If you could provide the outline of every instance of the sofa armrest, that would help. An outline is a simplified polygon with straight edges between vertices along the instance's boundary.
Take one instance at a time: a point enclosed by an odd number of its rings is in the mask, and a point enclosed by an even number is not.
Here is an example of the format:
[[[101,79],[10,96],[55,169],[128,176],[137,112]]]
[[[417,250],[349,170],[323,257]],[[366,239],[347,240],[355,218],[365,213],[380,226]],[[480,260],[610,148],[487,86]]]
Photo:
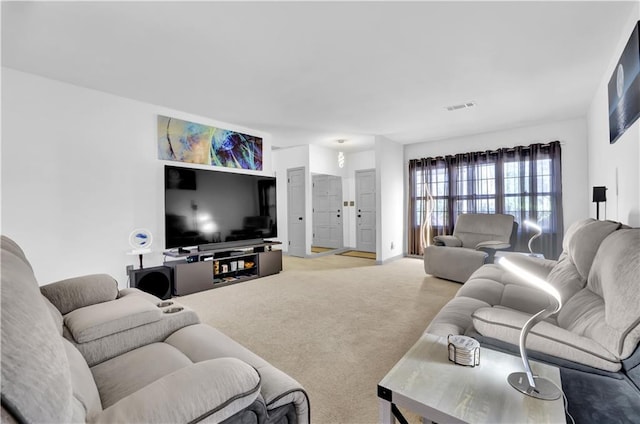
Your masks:
[[[434,242],[436,246],[458,247],[462,247],[462,242],[458,237],[451,235],[445,235],[441,236],[435,236],[434,238]]]
[[[159,379],[115,403],[106,409],[96,418],[95,423],[138,422],[190,423],[205,420],[209,422],[220,422],[234,415],[252,404],[259,396],[261,384],[260,377],[256,370],[244,362],[234,358],[220,358],[200,362],[180,369]]]
[[[488,249],[497,250],[502,250],[507,249],[511,246],[510,243],[499,241],[485,241],[477,244],[475,247],[476,250],[484,250]]]
[[[120,290],[118,295],[118,299],[123,298],[129,296],[129,297],[134,296],[141,297],[146,299],[150,302],[155,304],[157,304],[163,301],[159,297],[143,291],[137,288],[126,288],[121,290]]]
[[[161,310],[154,304],[141,297],[130,296],[124,298],[80,308],[70,312],[64,318],[64,322],[76,342],[84,343],[134,328],[160,320],[163,314]]]
[[[71,278],[45,285],[40,287],[41,293],[64,315],[76,309],[96,304],[113,300],[118,296],[118,285],[116,280],[112,277],[106,274],[94,274]]]

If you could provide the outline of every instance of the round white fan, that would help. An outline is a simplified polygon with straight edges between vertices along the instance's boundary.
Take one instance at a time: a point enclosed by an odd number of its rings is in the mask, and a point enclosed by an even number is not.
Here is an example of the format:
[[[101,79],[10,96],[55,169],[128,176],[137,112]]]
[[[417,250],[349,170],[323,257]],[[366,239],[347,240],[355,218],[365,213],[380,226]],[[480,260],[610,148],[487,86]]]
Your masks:
[[[129,243],[133,250],[130,254],[142,254],[151,252],[150,247],[153,241],[152,233],[146,229],[134,229],[129,236]]]

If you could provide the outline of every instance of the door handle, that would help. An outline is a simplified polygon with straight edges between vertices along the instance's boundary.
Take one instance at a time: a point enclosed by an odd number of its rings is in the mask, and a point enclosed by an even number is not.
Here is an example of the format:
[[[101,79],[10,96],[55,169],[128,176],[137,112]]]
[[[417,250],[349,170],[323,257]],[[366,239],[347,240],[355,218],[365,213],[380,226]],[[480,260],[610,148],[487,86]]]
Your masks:
[[[337,217],[339,218],[341,215],[338,214]]]
[[[360,216],[362,215],[357,215],[358,218],[362,217]]]
[[[303,220],[303,217],[300,217],[297,219],[302,220]]]

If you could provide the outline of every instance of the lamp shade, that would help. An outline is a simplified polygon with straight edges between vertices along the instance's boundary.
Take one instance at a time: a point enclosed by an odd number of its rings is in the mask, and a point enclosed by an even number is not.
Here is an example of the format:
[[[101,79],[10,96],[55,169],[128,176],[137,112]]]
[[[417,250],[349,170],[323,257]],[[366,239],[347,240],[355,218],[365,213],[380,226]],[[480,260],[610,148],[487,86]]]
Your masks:
[[[606,186],[594,186],[593,189],[593,202],[606,202],[606,190],[607,190]]]

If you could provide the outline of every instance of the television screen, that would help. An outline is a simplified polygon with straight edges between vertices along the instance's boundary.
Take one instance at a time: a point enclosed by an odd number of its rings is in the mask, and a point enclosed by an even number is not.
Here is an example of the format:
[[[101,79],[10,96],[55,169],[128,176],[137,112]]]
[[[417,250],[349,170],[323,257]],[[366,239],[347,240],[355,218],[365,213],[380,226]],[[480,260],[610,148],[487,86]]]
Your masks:
[[[241,174],[228,172],[178,167],[165,165],[165,226],[166,248],[194,246],[213,243],[235,242],[245,240],[261,240],[277,236],[276,207],[276,177]]]

